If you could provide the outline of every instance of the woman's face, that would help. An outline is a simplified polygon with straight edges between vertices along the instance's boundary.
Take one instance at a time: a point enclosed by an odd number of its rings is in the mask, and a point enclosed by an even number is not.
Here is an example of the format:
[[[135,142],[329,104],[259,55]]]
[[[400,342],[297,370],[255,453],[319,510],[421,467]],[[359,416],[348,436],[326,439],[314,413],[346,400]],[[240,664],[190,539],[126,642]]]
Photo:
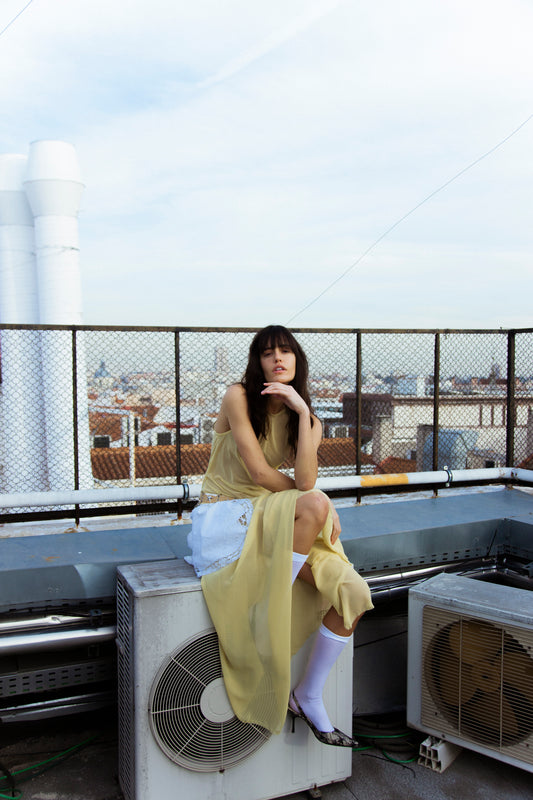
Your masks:
[[[296,371],[296,357],[289,344],[280,344],[275,346],[269,347],[262,352],[260,358],[261,365],[266,382],[275,382],[288,383],[294,379]]]

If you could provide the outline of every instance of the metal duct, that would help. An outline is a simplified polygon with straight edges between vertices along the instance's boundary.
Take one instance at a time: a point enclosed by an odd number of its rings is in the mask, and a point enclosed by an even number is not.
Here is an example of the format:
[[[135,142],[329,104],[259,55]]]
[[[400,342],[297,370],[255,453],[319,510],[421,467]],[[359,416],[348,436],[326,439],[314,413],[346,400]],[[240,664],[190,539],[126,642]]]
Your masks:
[[[26,178],[24,185],[34,218],[38,287],[39,315],[41,324],[72,325],[82,323],[81,280],[79,263],[78,214],[83,185],[74,147],[64,141],[34,141],[30,146]],[[74,471],[74,422],[72,418],[72,402],[74,390],[77,394],[78,409],[79,487],[88,488],[92,485],[85,358],[82,334],[77,337],[77,365],[78,383],[74,388],[72,371],[65,368],[65,353],[71,350],[71,334],[67,331],[44,331],[42,335],[43,391],[45,406],[46,438],[49,484],[52,491],[75,488]]]
[[[34,486],[40,490],[48,489],[46,459],[37,457],[42,451],[42,434],[44,427],[44,410],[42,398],[42,385],[40,333],[36,331],[4,330],[0,333],[2,360],[2,380],[0,398],[0,416],[3,431],[1,461],[3,468],[3,486],[6,492],[20,492]],[[26,156],[13,154],[0,156],[0,322],[14,324],[36,324],[39,320],[33,217],[23,185],[27,162]]]

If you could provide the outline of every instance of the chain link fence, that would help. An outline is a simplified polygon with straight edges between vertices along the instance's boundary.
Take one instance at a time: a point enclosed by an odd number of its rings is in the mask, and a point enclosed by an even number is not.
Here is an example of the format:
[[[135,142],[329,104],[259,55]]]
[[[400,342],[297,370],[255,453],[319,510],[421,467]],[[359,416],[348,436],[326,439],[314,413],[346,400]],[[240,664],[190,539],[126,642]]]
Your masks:
[[[0,494],[201,482],[207,465],[216,416],[227,385],[241,380],[253,329],[218,329],[65,327],[0,325]],[[324,427],[324,438],[319,450],[319,475],[324,476],[424,472],[439,469],[473,469],[497,466],[533,466],[533,331],[301,330],[293,330],[309,358],[312,404]],[[27,507],[1,517],[16,517],[16,512],[28,513]]]

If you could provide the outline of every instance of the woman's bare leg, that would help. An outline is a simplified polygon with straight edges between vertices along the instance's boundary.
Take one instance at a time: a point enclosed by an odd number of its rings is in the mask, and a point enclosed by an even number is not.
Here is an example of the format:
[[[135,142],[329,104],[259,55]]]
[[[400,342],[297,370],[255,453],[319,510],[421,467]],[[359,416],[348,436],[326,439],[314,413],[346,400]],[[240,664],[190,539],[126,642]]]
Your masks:
[[[308,554],[317,536],[325,525],[329,511],[329,502],[326,496],[319,492],[310,492],[300,496],[296,503],[293,543],[293,550],[298,553],[304,554]]]
[[[304,712],[318,730],[326,732],[334,729],[323,703],[322,694],[325,682],[335,662],[347,644],[362,614],[356,619],[350,629],[344,628],[344,620],[332,606],[326,614],[317,634],[302,678],[293,691],[294,695]],[[298,577],[316,588],[316,586],[310,566],[306,562],[301,569]]]
[[[348,637],[353,633],[357,625],[363,614],[356,618],[351,629],[345,629],[343,619],[332,606],[323,618],[323,623],[329,630],[338,635]],[[311,568],[306,562],[299,572],[298,578],[308,583],[316,589],[316,585]]]

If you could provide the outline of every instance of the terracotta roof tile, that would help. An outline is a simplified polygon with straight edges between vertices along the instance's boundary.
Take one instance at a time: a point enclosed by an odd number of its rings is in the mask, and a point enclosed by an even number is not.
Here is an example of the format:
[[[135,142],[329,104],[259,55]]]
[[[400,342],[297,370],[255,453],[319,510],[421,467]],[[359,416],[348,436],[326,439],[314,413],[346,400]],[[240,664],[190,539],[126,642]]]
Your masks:
[[[91,436],[109,436],[112,441],[116,441],[120,439],[122,435],[122,425],[120,416],[116,415],[111,415],[104,412],[89,411],[89,426]]]
[[[89,410],[89,426],[91,436],[100,435],[109,435],[112,441],[118,441],[122,435],[123,417],[119,414],[115,414],[107,413],[104,408],[96,410]],[[121,411],[132,411],[140,420],[140,430],[143,431],[155,427],[154,418],[159,410],[157,406],[150,405],[146,406],[122,406]]]
[[[135,447],[135,472],[137,478],[161,478],[176,475],[176,451],[173,445],[157,446]],[[117,448],[95,448],[91,450],[91,457],[93,474],[96,479],[114,481],[127,479],[129,475],[129,449],[125,447]],[[335,438],[333,439],[324,439],[319,446],[318,455],[319,467],[331,467],[355,464],[355,445],[351,438]],[[202,475],[206,471],[211,449],[211,444],[183,444],[181,448],[182,475]],[[372,464],[371,457],[362,453],[362,464]],[[289,461],[283,466],[290,466]]]
[[[518,466],[520,468],[529,470],[533,470],[533,454],[531,454],[521,462]]]
[[[142,447],[135,447],[135,472],[137,478],[159,478],[172,476],[176,474],[176,451],[173,445]],[[91,450],[91,458],[93,474],[97,480],[126,480],[129,475],[129,448],[96,448]],[[203,474],[207,468],[211,447],[209,443],[198,445],[181,445],[181,463],[183,475]]]
[[[319,467],[326,467],[343,466],[352,464],[356,465],[356,448],[353,438],[342,438],[326,438],[321,441],[318,450],[318,461]],[[373,464],[371,457],[364,453],[361,453],[361,464]]]
[[[417,472],[416,464],[416,460],[390,456],[385,459],[377,466],[376,471],[377,474],[401,474],[409,472]]]

